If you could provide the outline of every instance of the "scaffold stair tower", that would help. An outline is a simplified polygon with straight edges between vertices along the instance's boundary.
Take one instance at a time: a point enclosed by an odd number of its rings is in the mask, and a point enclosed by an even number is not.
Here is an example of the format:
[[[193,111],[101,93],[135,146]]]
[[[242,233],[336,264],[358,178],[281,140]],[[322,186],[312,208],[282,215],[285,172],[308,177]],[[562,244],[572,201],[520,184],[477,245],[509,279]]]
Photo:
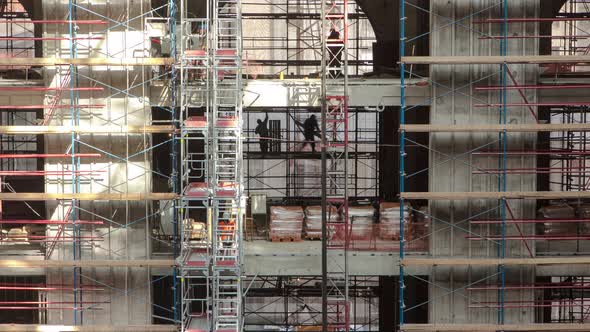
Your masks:
[[[348,195],[349,187],[348,156],[349,147],[348,120],[348,0],[330,0],[322,2],[322,25],[324,32],[323,43],[322,86],[323,101],[322,114],[322,182],[323,246],[323,314],[324,330],[350,331],[350,313],[348,259],[348,252],[350,245],[349,199]],[[336,210],[338,217],[332,215]]]
[[[185,1],[181,1],[180,91],[181,121],[182,189],[180,215],[182,223],[180,256],[178,260],[182,289],[182,331],[197,332],[211,331],[237,332],[242,330],[242,239],[244,212],[242,161],[242,53],[241,30],[241,0],[207,0],[207,17],[192,17]]]

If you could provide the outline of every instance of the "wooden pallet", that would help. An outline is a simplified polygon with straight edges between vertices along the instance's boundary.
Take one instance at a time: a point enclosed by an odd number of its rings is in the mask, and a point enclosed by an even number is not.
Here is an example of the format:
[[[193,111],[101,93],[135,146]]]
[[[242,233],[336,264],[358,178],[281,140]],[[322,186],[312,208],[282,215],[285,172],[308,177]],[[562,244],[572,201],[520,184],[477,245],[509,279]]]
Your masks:
[[[271,242],[300,242],[304,240],[300,237],[280,237],[276,236],[270,238]]]

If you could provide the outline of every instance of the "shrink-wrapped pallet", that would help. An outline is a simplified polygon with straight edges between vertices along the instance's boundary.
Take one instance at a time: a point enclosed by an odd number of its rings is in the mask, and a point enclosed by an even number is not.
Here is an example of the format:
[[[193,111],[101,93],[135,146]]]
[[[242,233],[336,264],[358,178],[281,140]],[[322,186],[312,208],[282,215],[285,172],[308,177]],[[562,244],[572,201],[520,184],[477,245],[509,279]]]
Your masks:
[[[321,206],[309,206],[305,208],[305,223],[304,232],[306,239],[321,239],[322,235],[322,211]],[[338,221],[340,217],[338,210],[333,206],[329,206],[327,213],[327,219],[328,223],[334,223]],[[330,235],[333,231],[332,227],[328,227],[328,234]]]
[[[378,230],[378,234],[379,238],[386,240],[399,240],[400,234],[400,204],[391,202],[382,202],[380,205],[380,214]],[[410,213],[407,208],[404,211],[404,219],[406,222],[410,221]]]
[[[271,241],[300,241],[301,239],[303,225],[304,215],[303,211],[301,207],[285,206],[273,206],[270,210],[270,237]]]
[[[349,218],[351,226],[351,240],[370,240],[373,234],[373,228],[375,209],[371,206],[364,206],[360,207],[349,207]]]

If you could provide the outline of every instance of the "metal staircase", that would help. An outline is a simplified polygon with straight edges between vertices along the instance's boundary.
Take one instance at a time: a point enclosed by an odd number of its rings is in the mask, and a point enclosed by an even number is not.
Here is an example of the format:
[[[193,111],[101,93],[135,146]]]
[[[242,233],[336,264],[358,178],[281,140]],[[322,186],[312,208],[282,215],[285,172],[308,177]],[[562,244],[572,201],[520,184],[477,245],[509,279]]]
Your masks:
[[[186,1],[181,1],[181,119],[182,188],[180,216],[183,222],[181,254],[178,261],[182,286],[182,331],[191,332],[217,331],[224,332],[237,332],[242,330],[242,293],[241,282],[243,221],[245,217],[242,168],[242,89],[241,0],[208,0],[207,17],[196,18],[190,17]],[[199,217],[206,222],[198,223],[193,220]]]

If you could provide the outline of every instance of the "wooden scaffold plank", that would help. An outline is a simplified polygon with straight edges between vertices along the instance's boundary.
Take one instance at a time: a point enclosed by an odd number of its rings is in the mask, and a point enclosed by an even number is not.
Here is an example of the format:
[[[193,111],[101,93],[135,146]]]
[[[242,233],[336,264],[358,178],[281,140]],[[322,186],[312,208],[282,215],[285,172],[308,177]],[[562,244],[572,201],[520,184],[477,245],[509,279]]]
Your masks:
[[[404,331],[436,331],[440,332],[479,331],[590,331],[590,324],[578,324],[574,323],[570,324],[558,323],[546,324],[507,324],[503,325],[489,324],[404,324],[401,330]]]
[[[84,201],[110,200],[111,201],[132,201],[155,200],[172,200],[177,198],[177,195],[173,193],[18,193],[2,192],[0,195],[0,200],[5,201],[35,201],[58,200],[70,200],[74,199]]]
[[[570,131],[590,131],[590,123],[571,123],[569,124],[509,124],[505,125],[499,124],[492,124],[480,125],[476,124],[446,125],[442,124],[432,125],[416,125],[408,124],[400,126],[400,130],[404,130],[407,132],[463,132],[473,133],[490,132],[547,132]]]
[[[24,324],[0,324],[0,331],[11,332],[52,332],[56,331],[63,332],[172,332],[177,331],[177,326],[173,325],[96,325],[94,326],[90,325],[80,326],[58,325],[46,325]]]
[[[20,58],[15,57],[11,58],[0,58],[0,66],[65,66],[69,65],[88,66],[148,66],[171,65],[175,61],[171,58],[88,58]]]
[[[590,55],[561,56],[541,55],[539,56],[416,56],[402,57],[401,62],[407,64],[461,65],[478,64],[501,64],[505,63],[512,64],[549,64],[553,63],[566,64],[590,64]]]
[[[86,134],[131,134],[154,133],[170,133],[174,131],[174,127],[165,125],[155,125],[153,126],[98,126],[94,127],[68,126],[0,126],[0,134],[67,134],[71,133]]]
[[[543,257],[521,258],[469,258],[449,257],[429,258],[409,257],[402,260],[400,264],[410,266],[456,266],[460,265],[471,266],[483,266],[506,265],[551,265],[566,264],[571,265],[590,264],[590,256],[577,256],[573,257]]]
[[[176,261],[169,259],[160,259],[116,260],[53,260],[14,260],[0,260],[0,268],[71,268],[75,267],[88,268],[130,267],[173,267]]]
[[[500,199],[504,198],[509,199],[585,199],[590,198],[590,191],[581,191],[577,192],[573,191],[541,191],[519,192],[509,191],[507,192],[406,192],[400,193],[400,197],[405,199],[432,200],[457,200],[480,199]]]

